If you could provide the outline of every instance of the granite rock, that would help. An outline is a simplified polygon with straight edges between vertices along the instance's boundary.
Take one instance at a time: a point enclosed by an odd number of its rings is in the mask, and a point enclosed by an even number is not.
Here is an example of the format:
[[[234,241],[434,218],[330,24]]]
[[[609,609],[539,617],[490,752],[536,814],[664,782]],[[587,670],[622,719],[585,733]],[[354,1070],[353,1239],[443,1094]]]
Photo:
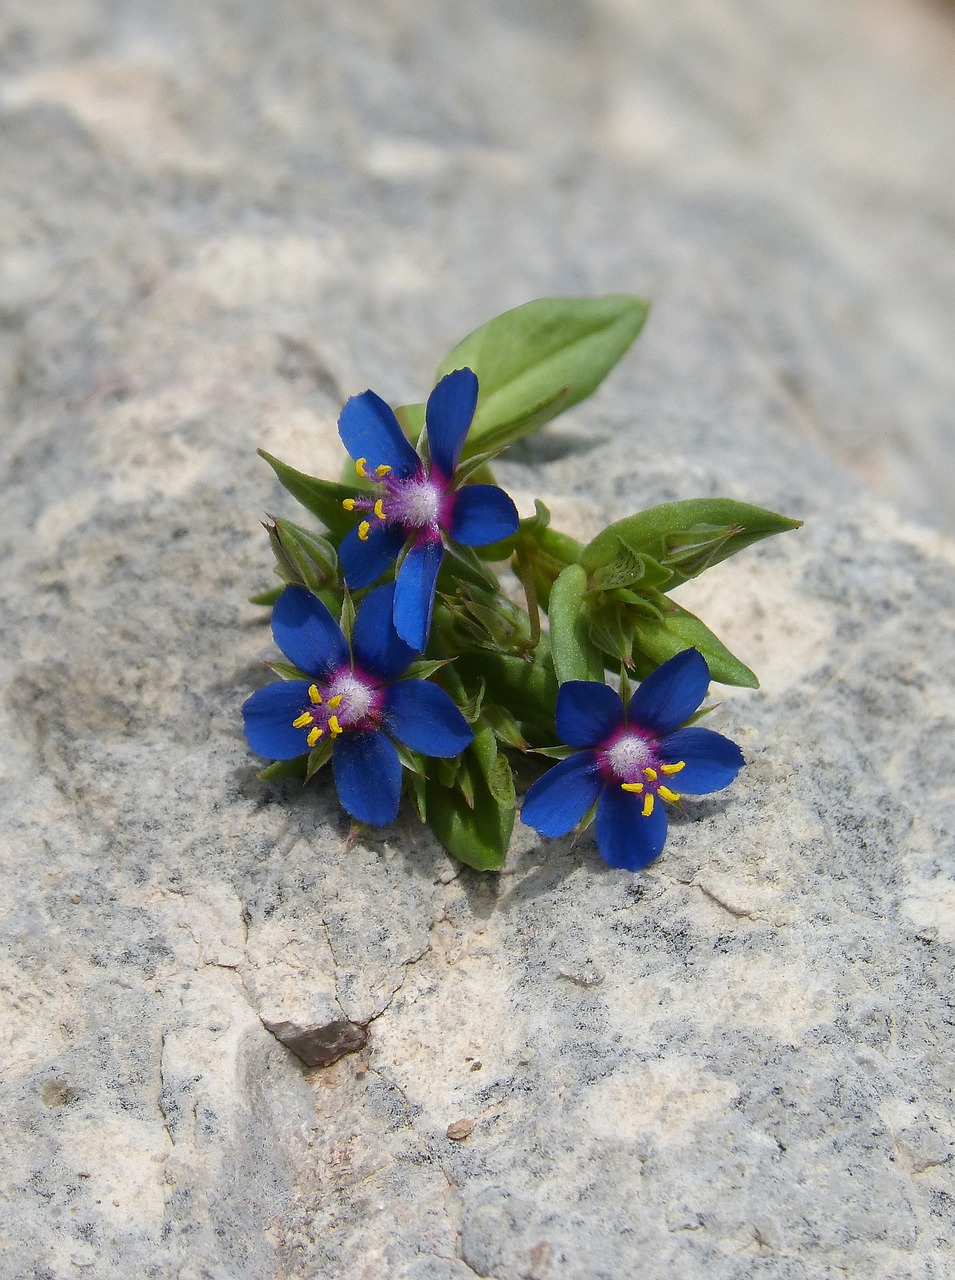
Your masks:
[[[953,26],[947,12],[911,1],[761,0],[390,2],[6,0],[0,22],[0,390],[0,749],[2,1174],[4,1280],[137,1276],[186,1280],[602,1280],[629,1275],[715,1280],[944,1280],[953,1242],[952,969],[955,927],[953,420]],[[258,517],[295,511],[255,452],[258,445],[308,471],[338,473],[336,418],[342,398],[370,385],[394,403],[422,397],[439,356],[477,322],[535,295],[623,289],[656,303],[642,340],[595,398],[508,454],[499,476],[525,507],[539,494],[561,526],[583,535],[643,504],[720,493],[805,517],[806,527],[718,567],[680,594],[764,679],[760,692],[728,691],[716,718],[750,761],[734,790],[689,805],[658,863],[639,876],[607,870],[588,841],[542,843],[520,827],[505,875],[462,872],[409,813],[372,841],[352,841],[328,783],[264,785],[239,733],[239,707],[274,650],[250,595],[269,583],[270,556]],[[338,1026],[364,1028],[367,1044],[325,1068],[308,1068],[267,1029]]]

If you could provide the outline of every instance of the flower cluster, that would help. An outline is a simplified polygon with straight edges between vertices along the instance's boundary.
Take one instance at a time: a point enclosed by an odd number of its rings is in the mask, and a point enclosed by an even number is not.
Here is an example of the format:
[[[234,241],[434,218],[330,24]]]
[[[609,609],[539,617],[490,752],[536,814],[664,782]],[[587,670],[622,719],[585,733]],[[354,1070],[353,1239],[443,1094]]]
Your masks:
[[[668,597],[671,590],[736,552],[799,523],[755,506],[716,497],[667,503],[619,519],[585,545],[553,528],[545,505],[521,521],[513,501],[495,481],[489,466],[505,448],[588,395],[633,342],[646,318],[647,304],[623,294],[596,299],[543,299],[503,314],[469,335],[446,357],[427,402],[394,409],[370,389],[351,397],[340,412],[339,436],[356,469],[343,484],[308,476],[265,454],[281,483],[323,526],[309,529],[277,516],[266,526],[283,588],[255,598],[272,609],[272,633],[286,660],[270,664],[282,678],[252,693],[242,711],[251,750],[273,762],[262,777],[312,776],[330,763],[340,805],[357,821],[382,827],[396,819],[403,795],[453,855],[478,870],[501,868],[517,813],[543,837],[564,837],[595,822],[596,847],[610,866],[636,872],[657,857],[665,844],[670,807],[730,785],[745,762],[734,742],[694,723],[711,681],[755,688],[757,678],[699,619]],[[534,772],[521,809],[514,766]],[[524,599],[501,585],[500,563],[511,569]],[[543,772],[548,755],[560,761]]]

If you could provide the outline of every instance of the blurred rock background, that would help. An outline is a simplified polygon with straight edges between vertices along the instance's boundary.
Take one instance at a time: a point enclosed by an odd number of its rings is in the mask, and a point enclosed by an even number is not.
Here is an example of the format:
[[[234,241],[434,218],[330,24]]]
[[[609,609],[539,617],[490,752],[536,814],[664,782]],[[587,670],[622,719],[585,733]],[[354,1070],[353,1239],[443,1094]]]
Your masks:
[[[605,1277],[944,1280],[953,1243],[952,952],[955,939],[952,776],[955,434],[955,15],[926,1],[638,0],[358,0],[207,0],[6,0],[0,10],[0,706],[3,1167],[2,1277],[361,1280],[601,1280]],[[263,512],[295,513],[254,452],[257,445],[317,474],[338,472],[337,413],[343,398],[370,385],[393,403],[422,398],[442,353],[477,323],[532,296],[622,290],[654,299],[647,331],[597,397],[510,453],[499,474],[524,507],[538,494],[579,535],[653,501],[720,493],[806,517],[807,527],[715,570],[681,596],[764,678],[761,692],[727,691],[717,726],[741,742],[751,764],[733,792],[697,803],[646,875],[609,872],[588,841],[541,844],[521,829],[505,876],[462,874],[409,814],[371,843],[351,845],[327,782],[304,792],[260,784],[239,732],[239,707],[272,650],[250,595],[270,581]],[[307,1068],[266,1027],[356,1049],[330,1066]]]

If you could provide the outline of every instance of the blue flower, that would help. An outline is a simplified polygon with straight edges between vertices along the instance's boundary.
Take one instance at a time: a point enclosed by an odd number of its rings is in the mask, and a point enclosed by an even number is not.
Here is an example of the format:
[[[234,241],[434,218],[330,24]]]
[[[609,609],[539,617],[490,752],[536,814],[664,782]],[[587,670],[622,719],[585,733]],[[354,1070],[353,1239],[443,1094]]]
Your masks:
[[[354,591],[371,584],[407,549],[397,574],[393,617],[399,636],[420,653],[428,641],[438,571],[444,555],[444,538],[466,546],[483,546],[514,534],[520,521],[512,499],[497,486],[478,484],[456,488],[456,468],[477,405],[478,381],[472,370],[465,368],[450,373],[439,381],[426,402],[426,419],[429,459],[424,461],[408,441],[392,409],[371,390],[348,399],[339,418],[339,434],[360,475],[377,483],[378,493],[344,501],[346,509],[362,512],[365,517],[344,537],[339,554],[345,582]]]
[[[471,729],[447,693],[428,680],[397,680],[416,654],[396,633],[392,621],[395,586],[390,584],[370,592],[356,611],[351,653],[346,638],[322,601],[301,587],[287,587],[275,604],[271,626],[277,646],[309,680],[286,679],[259,689],[243,705],[246,738],[253,752],[273,760],[290,760],[329,740],[333,773],[340,804],[356,819],[374,825],[385,825],[396,819],[402,780],[401,762],[391,737],[425,756],[454,758],[474,740]]]
[[[702,796],[731,784],[744,762],[740,747],[718,733],[698,727],[681,727],[704,699],[710,678],[706,663],[697,649],[688,649],[668,660],[639,685],[625,709],[618,693],[606,684],[570,680],[559,688],[556,712],[557,733],[565,744],[580,749],[551,769],[528,790],[521,815],[523,822],[547,837],[567,835],[596,803],[596,840],[601,855],[611,866],[635,871],[646,866],[662,852],[667,832],[667,814],[662,801],[676,803],[683,793]]]

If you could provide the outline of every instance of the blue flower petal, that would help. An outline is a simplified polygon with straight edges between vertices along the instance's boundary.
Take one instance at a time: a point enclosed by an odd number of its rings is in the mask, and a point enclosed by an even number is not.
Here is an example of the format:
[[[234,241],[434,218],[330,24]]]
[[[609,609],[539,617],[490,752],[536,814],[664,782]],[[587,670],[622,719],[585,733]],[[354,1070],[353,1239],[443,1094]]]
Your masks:
[[[600,795],[604,783],[594,752],[582,751],[571,756],[554,766],[531,786],[525,798],[521,813],[521,820],[544,836],[557,837],[568,834],[584,816]]]
[[[345,536],[339,548],[339,559],[343,576],[350,589],[359,590],[375,581],[394,561],[404,544],[406,536],[399,526],[373,523],[366,539],[362,540],[358,534],[358,525],[354,526]]]
[[[662,758],[669,763],[685,762],[685,768],[668,778],[668,785],[679,793],[702,795],[722,789],[731,783],[745,762],[740,748],[724,736],[704,728],[690,727],[675,731],[661,740],[658,748]]]
[[[399,636],[417,652],[423,652],[428,641],[434,600],[436,579],[444,553],[443,543],[423,537],[411,547],[398,571],[394,607],[394,623]]]
[[[455,757],[473,741],[473,733],[460,711],[447,693],[436,685],[426,680],[407,680],[393,684],[386,693],[384,724],[389,733],[410,748],[427,756],[449,758]]]
[[[697,709],[705,696],[711,678],[706,663],[699,650],[691,648],[683,651],[664,663],[642,682],[630,700],[628,715],[631,722],[658,734],[666,734],[683,724]]]
[[[567,681],[559,687],[556,710],[556,729],[560,741],[574,747],[596,747],[624,722],[624,708],[619,694],[608,685],[590,681]]]
[[[394,627],[393,616],[395,584],[387,584],[372,590],[357,609],[352,639],[353,650],[357,666],[384,681],[390,681],[401,675],[416,656],[416,652],[399,637]]]
[[[450,373],[439,381],[429,396],[426,408],[426,418],[430,456],[434,466],[449,480],[453,475],[475,411],[478,393],[478,379],[470,368],[463,368]]]
[[[392,409],[375,393],[369,390],[349,399],[341,411],[338,424],[340,437],[348,453],[356,461],[360,458],[366,459],[370,471],[383,464],[389,466],[397,477],[406,478],[415,474],[421,468],[421,460],[405,435]]]
[[[340,803],[353,818],[372,825],[382,826],[394,821],[398,811],[402,777],[401,765],[395,747],[382,732],[345,733],[335,741],[332,754],[333,775]]]
[[[275,604],[272,617],[272,632],[276,643],[289,660],[303,672],[320,679],[349,662],[349,653],[347,644],[339,626],[323,603],[314,595],[301,587],[289,586],[282,592]]]
[[[650,816],[644,817],[642,813],[643,798],[613,785],[608,785],[598,802],[596,824],[596,840],[600,854],[610,866],[635,872],[651,863],[662,851],[666,838],[668,821],[663,803],[657,800]]]
[[[453,540],[466,546],[480,546],[507,538],[517,530],[519,523],[518,512],[511,498],[496,485],[466,485],[453,496],[453,506],[447,531]]]
[[[308,752],[305,730],[292,728],[292,723],[309,704],[308,683],[301,681],[277,681],[258,690],[247,699],[242,708],[246,740],[253,752],[270,760],[291,760]]]

